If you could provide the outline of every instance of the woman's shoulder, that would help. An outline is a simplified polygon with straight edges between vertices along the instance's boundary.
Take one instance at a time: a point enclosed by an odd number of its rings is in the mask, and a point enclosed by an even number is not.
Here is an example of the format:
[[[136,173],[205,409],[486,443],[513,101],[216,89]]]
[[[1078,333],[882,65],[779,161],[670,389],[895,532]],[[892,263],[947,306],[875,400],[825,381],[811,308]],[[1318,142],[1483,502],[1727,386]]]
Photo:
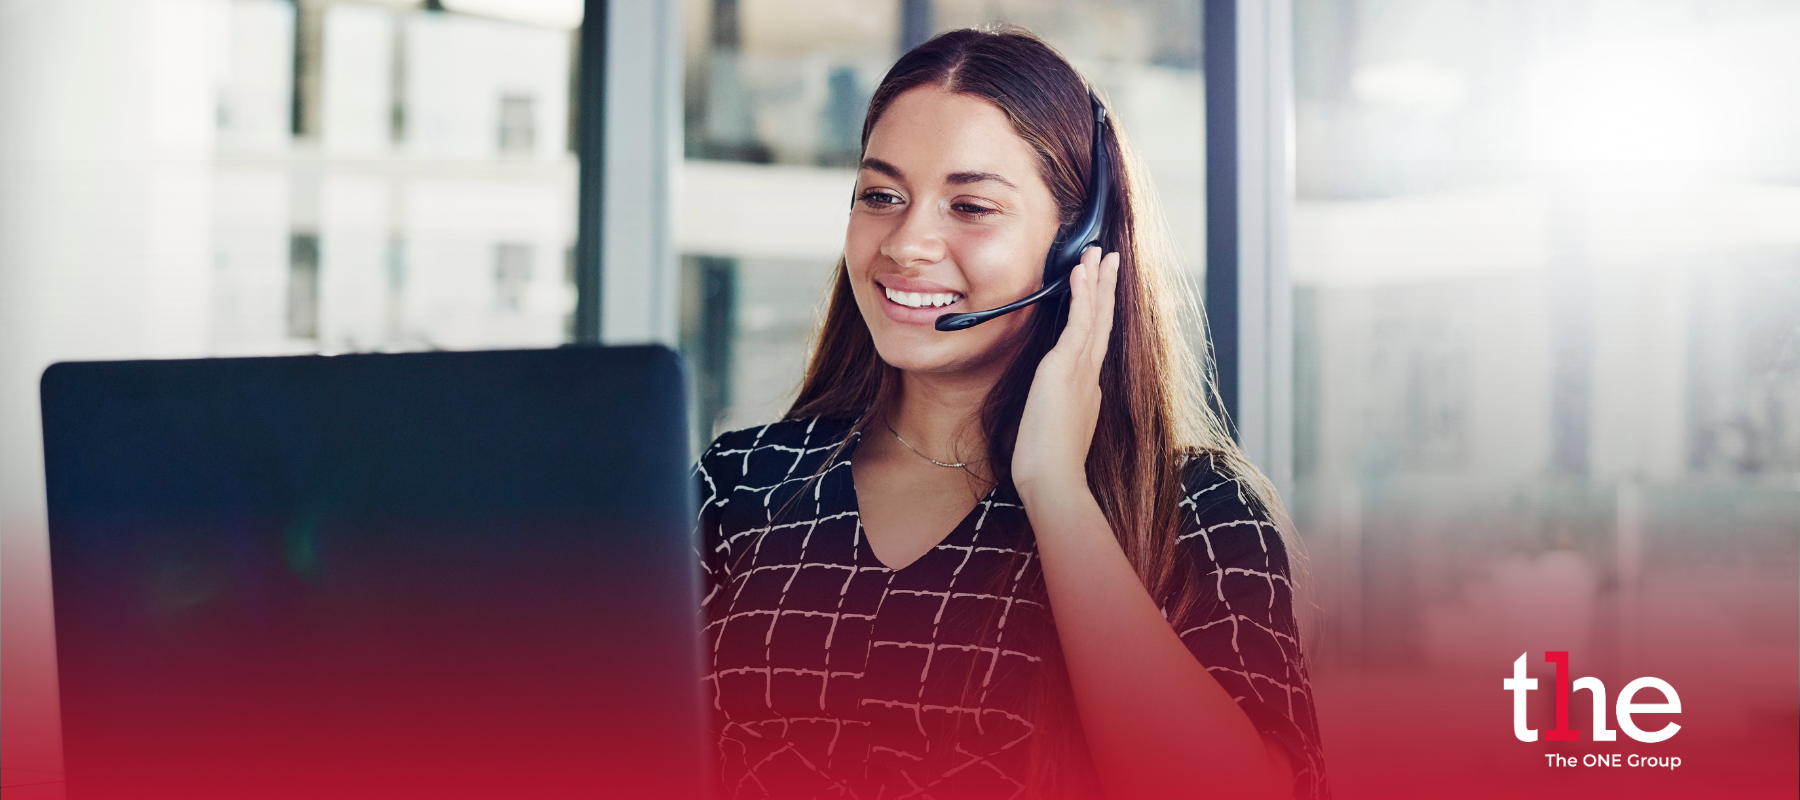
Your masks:
[[[813,448],[825,445],[836,445],[851,428],[854,423],[822,417],[807,417],[781,420],[763,425],[724,432],[716,437],[703,458],[724,458],[739,456],[765,448],[779,448],[790,449],[800,447]]]
[[[1250,558],[1286,573],[1287,567],[1286,547],[1279,526],[1270,510],[1270,499],[1263,496],[1268,490],[1265,482],[1249,468],[1217,453],[1201,451],[1187,455],[1182,464],[1179,543],[1198,545],[1196,550],[1214,564]]]
[[[700,459],[699,471],[717,479],[726,478],[733,483],[744,475],[753,473],[766,462],[791,464],[797,457],[834,449],[854,423],[820,417],[786,419],[764,425],[725,432],[716,437]]]
[[[1211,451],[1202,450],[1185,454],[1180,463],[1183,508],[1202,517],[1251,517],[1268,520],[1267,500],[1259,496],[1257,476],[1225,456]]]

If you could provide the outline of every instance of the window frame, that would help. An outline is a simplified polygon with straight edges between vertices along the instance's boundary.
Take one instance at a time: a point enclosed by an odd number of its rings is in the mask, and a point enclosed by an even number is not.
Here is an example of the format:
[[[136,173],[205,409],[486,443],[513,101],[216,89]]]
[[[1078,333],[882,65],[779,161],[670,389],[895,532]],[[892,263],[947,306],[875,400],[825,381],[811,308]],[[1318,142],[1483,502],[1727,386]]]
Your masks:
[[[1203,80],[1205,89],[1206,243],[1205,305],[1213,348],[1214,402],[1249,459],[1266,473],[1283,494],[1291,493],[1293,477],[1293,322],[1288,230],[1294,195],[1292,0],[1205,0],[1203,8]]]

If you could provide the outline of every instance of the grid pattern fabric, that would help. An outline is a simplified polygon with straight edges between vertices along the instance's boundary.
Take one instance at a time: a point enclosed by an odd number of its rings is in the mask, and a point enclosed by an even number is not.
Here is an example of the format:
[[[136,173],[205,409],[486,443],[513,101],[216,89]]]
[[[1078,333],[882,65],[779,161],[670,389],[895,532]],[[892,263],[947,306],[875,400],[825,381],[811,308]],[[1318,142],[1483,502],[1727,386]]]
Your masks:
[[[1182,509],[1184,513],[1176,544],[1187,568],[1184,580],[1198,582],[1199,602],[1171,622],[1183,642],[1244,711],[1258,730],[1285,745],[1294,771],[1293,798],[1326,800],[1330,797],[1310,681],[1293,608],[1294,591],[1287,551],[1278,527],[1248,501],[1240,479],[1222,477],[1209,455],[1191,459],[1184,470]],[[1165,618],[1170,617],[1183,586],[1179,583],[1161,600]]]
[[[712,660],[707,674],[724,796],[741,798],[1021,798],[1033,724],[1027,711],[1032,687],[1055,636],[1031,527],[1011,486],[996,487],[931,552],[897,571],[876,559],[860,526],[850,464],[857,442],[844,422],[810,418],[724,434],[703,456],[698,468],[702,561],[706,573],[705,632]],[[1196,557],[1189,579],[1210,584],[1207,600],[1174,624],[1190,648],[1242,705],[1258,728],[1277,736],[1295,754],[1297,797],[1324,797],[1311,695],[1295,638],[1285,552],[1267,519],[1250,514],[1231,485],[1206,469],[1193,471],[1192,492],[1184,503],[1183,551]]]

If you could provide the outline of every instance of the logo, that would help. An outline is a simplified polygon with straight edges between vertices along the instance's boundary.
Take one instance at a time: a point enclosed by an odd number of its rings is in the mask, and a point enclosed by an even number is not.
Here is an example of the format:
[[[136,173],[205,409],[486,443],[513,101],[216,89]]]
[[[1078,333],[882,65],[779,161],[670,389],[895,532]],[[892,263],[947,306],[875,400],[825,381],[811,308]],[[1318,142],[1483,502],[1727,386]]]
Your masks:
[[[1680,698],[1670,683],[1655,677],[1641,677],[1627,683],[1619,692],[1613,709],[1618,728],[1639,743],[1665,742],[1681,730],[1679,723],[1671,722],[1654,731],[1645,731],[1634,722],[1633,714],[1676,714],[1681,712]],[[1611,742],[1617,739],[1616,731],[1606,727],[1607,691],[1602,681],[1593,677],[1583,677],[1569,681],[1569,653],[1565,651],[1545,651],[1545,662],[1555,664],[1555,728],[1544,732],[1545,741],[1579,741],[1581,731],[1570,728],[1569,709],[1571,691],[1592,691],[1592,741]],[[1527,715],[1528,693],[1538,688],[1538,679],[1526,677],[1526,654],[1522,653],[1513,663],[1513,676],[1502,681],[1504,690],[1513,692],[1513,734],[1521,742],[1537,742],[1539,731],[1529,727]],[[1637,702],[1636,695],[1646,688],[1654,688],[1664,696],[1664,702]]]

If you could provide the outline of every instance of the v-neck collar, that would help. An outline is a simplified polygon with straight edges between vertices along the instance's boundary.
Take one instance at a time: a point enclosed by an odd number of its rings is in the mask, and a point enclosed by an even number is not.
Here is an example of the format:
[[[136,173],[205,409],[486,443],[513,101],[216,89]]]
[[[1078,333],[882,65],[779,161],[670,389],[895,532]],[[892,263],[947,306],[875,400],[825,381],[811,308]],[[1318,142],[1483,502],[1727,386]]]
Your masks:
[[[1001,491],[1009,484],[1005,482],[996,482],[956,524],[933,544],[932,548],[904,566],[896,568],[885,563],[875,554],[868,540],[867,529],[862,523],[859,496],[855,485],[853,458],[863,436],[864,431],[847,431],[848,440],[828,469],[832,473],[837,473],[841,468],[843,485],[836,489],[842,492],[849,509],[856,512],[855,546],[859,562],[865,556],[871,561],[890,571],[898,573],[907,571],[922,561],[939,547],[966,533],[974,525],[974,521],[996,503],[1004,503],[1010,493]]]

